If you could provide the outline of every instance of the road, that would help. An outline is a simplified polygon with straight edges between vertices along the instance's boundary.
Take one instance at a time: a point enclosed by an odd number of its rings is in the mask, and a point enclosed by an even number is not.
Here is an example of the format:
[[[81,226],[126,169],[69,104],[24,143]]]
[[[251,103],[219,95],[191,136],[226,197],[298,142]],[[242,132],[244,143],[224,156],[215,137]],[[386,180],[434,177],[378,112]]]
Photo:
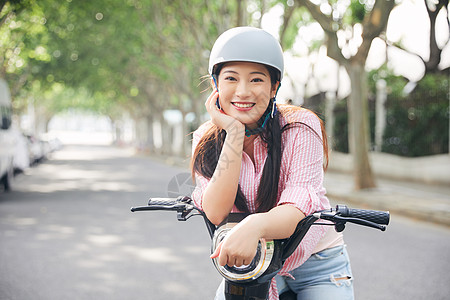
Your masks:
[[[130,212],[130,207],[145,204],[149,196],[163,196],[191,192],[192,186],[186,181],[188,169],[169,166],[157,160],[135,155],[131,150],[100,146],[72,145],[52,154],[51,158],[17,177],[14,193],[0,193],[0,299],[154,299],[158,300],[189,299],[212,299],[220,279],[209,259],[209,238],[201,218],[193,218],[186,222],[178,222],[174,212]],[[448,299],[450,276],[450,229],[393,215],[388,230],[384,232],[348,225],[345,234],[354,273],[356,299]]]

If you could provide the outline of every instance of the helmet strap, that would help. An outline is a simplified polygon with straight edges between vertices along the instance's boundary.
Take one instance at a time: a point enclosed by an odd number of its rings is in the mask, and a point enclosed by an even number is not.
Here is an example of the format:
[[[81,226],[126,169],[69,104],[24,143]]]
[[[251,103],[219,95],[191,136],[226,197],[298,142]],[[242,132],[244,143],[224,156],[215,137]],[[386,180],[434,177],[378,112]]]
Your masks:
[[[258,134],[262,132],[264,129],[271,115],[273,119],[273,110],[275,109],[276,112],[275,98],[271,98],[270,101],[266,110],[257,122],[258,126],[257,128],[251,129],[249,129],[246,125],[245,131],[245,135],[248,137],[252,135]]]
[[[279,82],[275,95],[273,99],[273,103],[272,106],[273,104],[272,110],[271,117],[273,120],[273,118],[277,111],[277,108],[275,103],[276,101],[276,97],[281,86],[281,82]]]
[[[278,92],[281,85],[280,81],[274,97],[271,99],[266,110],[259,120],[257,121],[258,127],[254,129],[249,129],[246,125],[245,134],[248,138],[249,136],[261,133],[264,129],[270,116],[273,119],[277,112],[276,100],[276,96]]]

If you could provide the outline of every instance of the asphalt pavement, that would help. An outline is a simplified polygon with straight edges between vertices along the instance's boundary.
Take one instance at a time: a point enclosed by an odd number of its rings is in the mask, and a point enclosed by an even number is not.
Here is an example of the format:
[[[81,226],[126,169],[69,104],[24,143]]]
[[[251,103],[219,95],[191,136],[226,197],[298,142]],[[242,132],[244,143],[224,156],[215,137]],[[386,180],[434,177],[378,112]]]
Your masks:
[[[151,158],[137,154],[131,149],[74,145],[65,147],[40,164],[17,177],[16,188],[12,193],[0,193],[0,299],[155,299],[159,300],[212,299],[221,278],[214,269],[209,258],[210,240],[201,218],[193,218],[186,222],[177,222],[175,215],[168,212],[130,213],[130,206],[145,205],[149,196],[164,197],[173,194],[188,194],[191,189],[187,159],[159,158],[164,164]],[[344,174],[328,172],[325,183],[332,203],[342,203],[357,208],[387,209],[392,212],[391,222],[384,232],[360,226],[347,226],[344,234],[352,265],[356,299],[372,300],[385,299],[448,299],[449,285],[450,254],[444,249],[450,249],[450,227],[418,221],[406,216],[406,209],[394,203],[408,204],[416,208],[419,204],[409,202],[413,199],[420,203],[433,198],[449,201],[445,188],[383,180],[378,180],[378,189],[362,192],[353,192],[352,177]],[[375,207],[383,200],[388,207]],[[438,214],[444,210],[435,208],[431,213]],[[184,167],[167,166],[168,163]]]

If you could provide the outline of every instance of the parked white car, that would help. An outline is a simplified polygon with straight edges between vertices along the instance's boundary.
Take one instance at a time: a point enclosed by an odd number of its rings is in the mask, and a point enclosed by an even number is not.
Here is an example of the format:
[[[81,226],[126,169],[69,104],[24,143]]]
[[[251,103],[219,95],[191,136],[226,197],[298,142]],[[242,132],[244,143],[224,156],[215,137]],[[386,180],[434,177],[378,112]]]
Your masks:
[[[11,127],[12,121],[12,113],[11,98],[8,86],[5,80],[0,78],[0,184],[3,185],[5,191],[9,191],[11,188],[12,182],[14,175],[14,153],[16,145],[16,140]]]
[[[27,135],[28,148],[29,152],[30,165],[33,165],[38,163],[43,159],[45,154],[44,151],[43,146],[40,140],[36,137],[32,135]]]
[[[15,145],[14,157],[13,161],[14,169],[15,173],[19,173],[24,171],[30,167],[30,156],[27,137],[17,128],[13,127],[13,131],[16,142]]]

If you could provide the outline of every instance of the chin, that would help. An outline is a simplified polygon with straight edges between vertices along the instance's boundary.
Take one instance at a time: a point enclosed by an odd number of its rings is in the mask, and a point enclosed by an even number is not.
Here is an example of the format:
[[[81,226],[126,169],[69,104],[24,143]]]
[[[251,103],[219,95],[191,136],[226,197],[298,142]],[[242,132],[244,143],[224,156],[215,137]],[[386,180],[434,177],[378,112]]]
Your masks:
[[[242,123],[248,127],[256,127],[256,124],[260,117],[260,115],[258,118],[250,117],[236,117],[236,119],[240,121]]]

